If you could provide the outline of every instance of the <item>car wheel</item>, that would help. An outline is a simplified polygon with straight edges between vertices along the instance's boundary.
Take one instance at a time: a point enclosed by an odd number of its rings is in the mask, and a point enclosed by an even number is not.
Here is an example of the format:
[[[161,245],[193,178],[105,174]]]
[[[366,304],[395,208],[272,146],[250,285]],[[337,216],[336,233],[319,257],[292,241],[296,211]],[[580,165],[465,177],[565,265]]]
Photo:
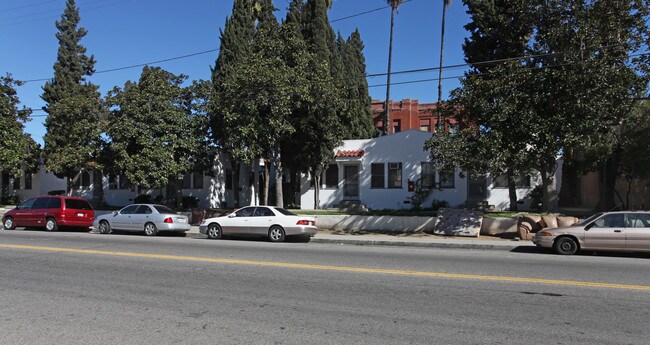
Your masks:
[[[15,228],[15,224],[13,218],[9,217],[7,217],[3,223],[3,228],[6,230],[14,230]]]
[[[58,227],[55,219],[53,218],[47,218],[45,224],[45,230],[48,231],[57,231],[58,229]]]
[[[574,239],[569,237],[561,237],[555,241],[554,245],[554,249],[558,254],[565,255],[571,255],[576,253],[578,249],[578,245]]]
[[[112,230],[109,223],[106,221],[101,221],[99,224],[99,232],[102,234],[109,234],[113,231]]]
[[[273,226],[269,229],[268,236],[271,242],[280,242],[284,241],[286,237],[284,229],[282,227],[275,225],[277,226]]]
[[[157,235],[158,231],[156,227],[153,223],[146,223],[144,227],[144,232],[146,236],[153,236]]]
[[[219,224],[210,224],[207,230],[207,234],[208,238],[213,239],[218,239],[222,238],[222,229]]]

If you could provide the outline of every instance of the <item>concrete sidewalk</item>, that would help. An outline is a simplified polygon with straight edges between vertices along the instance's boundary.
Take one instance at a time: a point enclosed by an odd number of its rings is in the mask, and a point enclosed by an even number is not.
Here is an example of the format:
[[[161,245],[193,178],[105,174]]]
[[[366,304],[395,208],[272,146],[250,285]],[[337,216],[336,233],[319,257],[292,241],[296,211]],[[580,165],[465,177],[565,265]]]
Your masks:
[[[518,251],[532,251],[537,249],[531,241],[520,241],[499,239],[499,238],[489,239],[485,237],[478,238],[456,237],[449,237],[433,235],[413,236],[414,237],[379,234],[334,234],[326,232],[320,232],[311,238],[310,243],[325,243],[336,244],[359,245],[400,246],[435,248],[462,249]],[[199,233],[198,226],[193,226],[188,233],[193,237],[206,237]]]

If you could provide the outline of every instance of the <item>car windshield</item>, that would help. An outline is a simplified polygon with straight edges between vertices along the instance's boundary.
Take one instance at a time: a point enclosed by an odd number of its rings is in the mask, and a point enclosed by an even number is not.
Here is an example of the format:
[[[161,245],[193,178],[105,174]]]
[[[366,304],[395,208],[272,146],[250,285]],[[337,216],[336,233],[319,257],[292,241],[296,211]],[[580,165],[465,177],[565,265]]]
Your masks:
[[[584,226],[588,224],[594,220],[602,215],[604,213],[597,213],[583,220],[576,224],[578,226]]]
[[[277,211],[284,215],[290,216],[292,215],[296,215],[296,214],[289,211],[285,209],[281,208],[275,208]]]
[[[166,206],[160,205],[155,205],[153,206],[159,213],[164,214],[176,214],[176,212],[170,208]]]

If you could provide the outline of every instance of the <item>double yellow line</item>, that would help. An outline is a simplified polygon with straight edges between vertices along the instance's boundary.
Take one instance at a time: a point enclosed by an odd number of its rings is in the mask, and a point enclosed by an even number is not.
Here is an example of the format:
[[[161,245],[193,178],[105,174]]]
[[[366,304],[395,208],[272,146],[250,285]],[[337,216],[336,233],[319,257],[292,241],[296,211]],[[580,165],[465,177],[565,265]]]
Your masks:
[[[562,280],[500,276],[464,274],[403,270],[367,268],[344,266],[321,265],[263,261],[216,258],[154,254],[132,252],[110,251],[71,248],[0,244],[0,248],[43,251],[80,254],[116,256],[196,262],[203,262],[257,266],[331,271],[346,272],[412,276],[490,281],[526,283],[556,285],[618,289],[650,291],[650,286],[642,285],[619,284],[596,282]]]

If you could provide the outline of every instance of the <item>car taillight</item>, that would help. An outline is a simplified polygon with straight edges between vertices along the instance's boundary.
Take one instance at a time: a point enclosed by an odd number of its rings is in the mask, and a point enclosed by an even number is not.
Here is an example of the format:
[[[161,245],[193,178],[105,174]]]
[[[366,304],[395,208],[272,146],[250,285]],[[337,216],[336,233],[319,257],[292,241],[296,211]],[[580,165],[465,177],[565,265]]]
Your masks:
[[[168,217],[164,219],[164,223],[173,223],[173,219],[172,217]]]
[[[308,226],[310,225],[315,226],[315,221],[305,220],[299,220],[297,223],[297,225],[304,225]]]

